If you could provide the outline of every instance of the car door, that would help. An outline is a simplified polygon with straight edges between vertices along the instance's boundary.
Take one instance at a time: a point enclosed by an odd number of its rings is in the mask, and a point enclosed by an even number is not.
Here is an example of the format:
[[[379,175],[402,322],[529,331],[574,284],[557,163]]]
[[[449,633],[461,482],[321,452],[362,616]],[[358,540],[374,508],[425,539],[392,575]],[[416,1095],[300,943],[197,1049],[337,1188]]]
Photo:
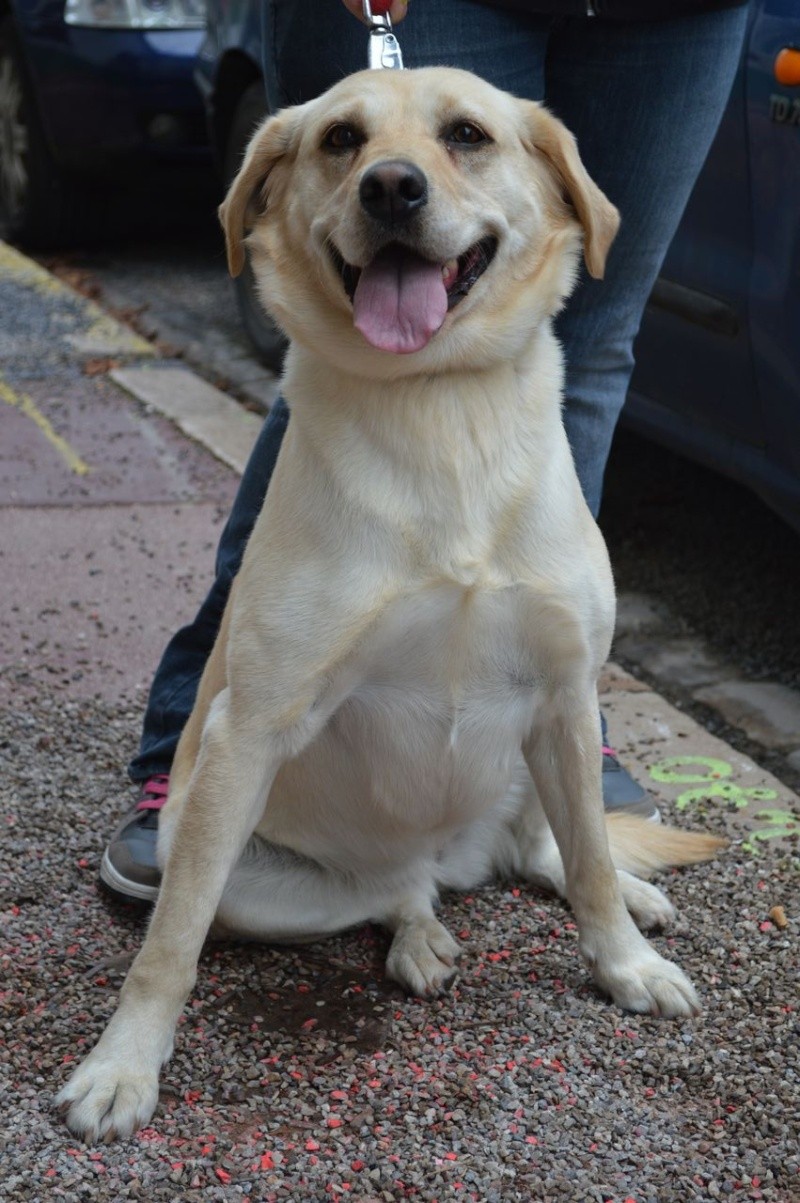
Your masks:
[[[751,183],[753,203],[753,265],[751,281],[750,320],[758,386],[764,410],[766,454],[769,462],[770,486],[778,491],[777,505],[800,528],[800,4],[795,0],[764,0],[753,24],[748,53],[747,86],[747,111],[751,158]]]
[[[754,251],[748,146],[746,54],[717,136],[695,188],[648,305],[635,349],[636,363],[626,414],[633,424],[676,448],[730,471],[733,443],[764,444],[764,421],[757,386],[748,321],[749,290]]]

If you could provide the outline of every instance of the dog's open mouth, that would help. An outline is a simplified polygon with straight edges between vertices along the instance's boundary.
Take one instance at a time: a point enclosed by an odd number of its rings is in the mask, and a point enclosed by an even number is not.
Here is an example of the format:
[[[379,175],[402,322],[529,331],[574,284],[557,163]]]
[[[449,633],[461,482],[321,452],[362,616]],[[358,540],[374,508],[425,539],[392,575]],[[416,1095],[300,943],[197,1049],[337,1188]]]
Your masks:
[[[382,249],[371,263],[362,269],[347,264],[333,246],[330,253],[353,305],[355,326],[373,347],[395,353],[411,353],[422,349],[441,326],[448,312],[464,298],[490,265],[497,250],[497,239],[488,237],[473,245],[459,257],[440,264],[424,258],[408,248],[394,242]]]

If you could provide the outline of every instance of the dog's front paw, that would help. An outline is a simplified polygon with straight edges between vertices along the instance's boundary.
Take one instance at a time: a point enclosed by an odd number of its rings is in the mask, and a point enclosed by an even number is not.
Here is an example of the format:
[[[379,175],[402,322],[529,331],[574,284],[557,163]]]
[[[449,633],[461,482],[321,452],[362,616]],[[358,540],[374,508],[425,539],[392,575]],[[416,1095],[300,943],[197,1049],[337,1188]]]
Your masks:
[[[155,1111],[158,1099],[158,1074],[149,1070],[138,1069],[127,1061],[101,1054],[97,1049],[84,1060],[55,1099],[55,1103],[63,1115],[70,1130],[90,1143],[107,1142],[127,1137],[146,1124]]]
[[[457,961],[460,951],[459,946],[443,925],[431,917],[401,925],[396,932],[386,962],[387,976],[400,983],[410,994],[421,997],[433,997],[445,991],[457,974]]]
[[[696,1016],[701,1010],[699,998],[690,980],[678,966],[666,960],[645,944],[644,949],[610,963],[594,963],[593,972],[598,985],[609,994],[614,1002],[625,1010],[669,1018]]]

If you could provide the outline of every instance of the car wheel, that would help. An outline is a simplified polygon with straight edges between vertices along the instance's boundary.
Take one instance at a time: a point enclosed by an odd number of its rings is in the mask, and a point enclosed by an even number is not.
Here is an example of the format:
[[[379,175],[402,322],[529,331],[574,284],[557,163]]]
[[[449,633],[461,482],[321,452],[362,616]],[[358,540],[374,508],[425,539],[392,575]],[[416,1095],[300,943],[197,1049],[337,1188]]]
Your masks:
[[[287,345],[287,339],[265,312],[258,296],[255,279],[248,259],[244,269],[234,282],[237,303],[245,330],[261,361],[275,372],[281,370]],[[250,85],[242,95],[233,116],[224,155],[224,169],[226,185],[230,184],[240,166],[244,152],[255,128],[268,115],[263,82],[257,81]]]
[[[79,236],[86,209],[86,193],[55,164],[49,150],[24,65],[12,19],[7,16],[0,20],[0,234],[31,246],[50,247],[67,243]]]

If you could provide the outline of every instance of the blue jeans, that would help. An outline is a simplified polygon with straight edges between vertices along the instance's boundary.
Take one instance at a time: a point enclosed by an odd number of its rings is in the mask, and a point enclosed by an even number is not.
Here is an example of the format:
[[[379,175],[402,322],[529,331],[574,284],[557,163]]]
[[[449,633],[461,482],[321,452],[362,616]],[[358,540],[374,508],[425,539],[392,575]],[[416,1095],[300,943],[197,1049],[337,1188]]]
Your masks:
[[[611,23],[599,18],[528,17],[468,0],[418,0],[398,30],[406,66],[451,65],[469,69],[515,95],[544,102],[574,133],[589,173],[622,213],[622,225],[609,257],[604,281],[594,281],[585,273],[557,324],[567,364],[564,419],[580,482],[591,510],[597,516],[607,456],[633,366],[633,345],[644,307],[724,109],[738,61],[748,9],[741,8],[653,23]],[[288,420],[286,404],[280,400],[266,421],[252,453],[218,548],[215,582],[193,622],[179,631],[167,646],[151,687],[139,754],[128,769],[134,781],[169,770],[180,733],[193,706],[197,685],[218,629],[231,582],[240,565],[243,549],[263,500]],[[367,34],[337,0],[268,0],[264,7],[265,72],[270,109],[309,99],[342,77],[366,65]]]

